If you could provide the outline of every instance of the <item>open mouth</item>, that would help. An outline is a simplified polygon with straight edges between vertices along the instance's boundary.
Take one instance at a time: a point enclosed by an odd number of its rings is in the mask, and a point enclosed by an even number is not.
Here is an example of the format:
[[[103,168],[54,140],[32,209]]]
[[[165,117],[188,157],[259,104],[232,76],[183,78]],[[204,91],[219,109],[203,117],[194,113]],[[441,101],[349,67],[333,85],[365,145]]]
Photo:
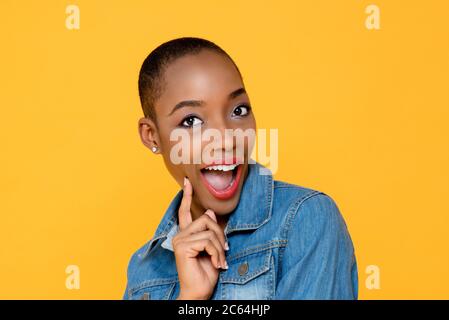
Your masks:
[[[206,186],[210,193],[215,197],[222,200],[228,199],[232,197],[236,193],[239,183],[242,169],[242,165],[234,163],[235,164],[217,164],[211,165],[201,169],[201,178],[203,182]]]

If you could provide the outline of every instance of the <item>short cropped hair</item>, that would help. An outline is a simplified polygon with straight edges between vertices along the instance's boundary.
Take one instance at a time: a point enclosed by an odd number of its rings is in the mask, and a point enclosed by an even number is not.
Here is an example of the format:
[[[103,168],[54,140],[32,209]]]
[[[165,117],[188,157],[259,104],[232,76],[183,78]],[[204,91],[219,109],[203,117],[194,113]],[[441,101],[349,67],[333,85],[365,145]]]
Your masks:
[[[205,39],[193,37],[183,37],[168,41],[160,45],[150,53],[144,61],[140,70],[138,84],[140,100],[144,115],[156,122],[156,116],[154,108],[155,101],[161,96],[164,88],[164,72],[168,65],[177,59],[190,54],[197,54],[204,50],[210,50],[223,55],[229,59],[233,63],[241,78],[242,76],[237,66],[233,60],[224,50],[214,43]]]

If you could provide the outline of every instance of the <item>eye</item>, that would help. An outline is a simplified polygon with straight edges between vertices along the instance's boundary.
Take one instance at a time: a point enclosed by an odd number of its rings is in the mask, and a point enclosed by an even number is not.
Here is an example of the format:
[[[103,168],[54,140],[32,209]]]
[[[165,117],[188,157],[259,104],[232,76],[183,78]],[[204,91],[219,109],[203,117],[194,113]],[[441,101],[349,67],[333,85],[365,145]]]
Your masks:
[[[232,113],[232,116],[235,117],[241,117],[245,116],[249,114],[251,108],[249,105],[243,104],[241,105],[237,105],[239,106],[235,107]]]
[[[200,125],[204,122],[196,116],[188,116],[181,121],[180,126],[185,127],[191,127],[195,126]]]

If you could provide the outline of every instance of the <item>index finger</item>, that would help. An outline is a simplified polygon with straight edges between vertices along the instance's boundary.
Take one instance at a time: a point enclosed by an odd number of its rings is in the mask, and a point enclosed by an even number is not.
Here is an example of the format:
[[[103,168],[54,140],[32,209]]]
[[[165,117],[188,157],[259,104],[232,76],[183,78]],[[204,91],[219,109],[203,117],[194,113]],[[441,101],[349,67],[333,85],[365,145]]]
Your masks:
[[[192,222],[192,218],[190,210],[192,199],[193,188],[188,178],[186,176],[184,179],[183,195],[178,212],[178,216],[179,226],[180,230],[183,230],[185,228]]]

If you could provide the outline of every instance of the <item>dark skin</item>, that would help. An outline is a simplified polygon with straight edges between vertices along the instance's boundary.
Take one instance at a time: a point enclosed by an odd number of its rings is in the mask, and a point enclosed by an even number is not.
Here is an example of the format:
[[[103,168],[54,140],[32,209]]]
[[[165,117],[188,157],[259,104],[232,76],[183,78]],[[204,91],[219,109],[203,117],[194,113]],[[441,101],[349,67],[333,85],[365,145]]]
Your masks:
[[[220,130],[224,136],[224,129],[256,129],[255,119],[250,107],[250,101],[239,73],[231,61],[225,56],[210,50],[202,50],[199,54],[187,55],[177,59],[167,66],[164,72],[162,93],[154,104],[156,117],[155,121],[145,117],[141,118],[138,123],[141,140],[147,148],[157,147],[157,153],[162,155],[166,168],[184,190],[184,196],[178,212],[180,231],[173,240],[177,266],[181,287],[180,299],[209,299],[218,278],[218,269],[226,264],[224,251],[226,246],[223,232],[230,214],[238,204],[243,184],[248,172],[249,150],[253,147],[246,144],[242,169],[242,177],[239,182],[237,191],[230,199],[222,200],[213,196],[200,178],[201,171],[206,165],[205,163],[193,164],[193,155],[190,164],[173,164],[170,158],[170,151],[177,141],[170,141],[170,133],[177,128],[187,130],[192,138],[192,126],[200,126],[201,130],[212,128]],[[233,146],[214,145],[213,151],[221,151],[225,154],[235,153],[235,139]],[[186,104],[179,108],[173,109],[180,101],[197,101],[194,105]],[[205,257],[198,254],[204,250],[211,256]],[[202,149],[209,142],[202,142]],[[184,185],[184,177],[188,178]]]

